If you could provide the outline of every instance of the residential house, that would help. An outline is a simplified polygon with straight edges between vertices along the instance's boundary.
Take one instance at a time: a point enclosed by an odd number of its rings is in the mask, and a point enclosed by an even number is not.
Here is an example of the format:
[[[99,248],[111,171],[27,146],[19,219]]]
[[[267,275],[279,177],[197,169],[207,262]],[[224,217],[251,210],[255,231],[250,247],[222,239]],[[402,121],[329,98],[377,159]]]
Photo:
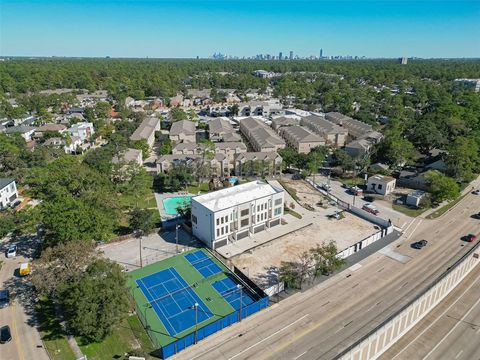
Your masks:
[[[93,123],[85,122],[80,122],[71,126],[68,130],[69,134],[73,137],[74,136],[80,138],[82,142],[85,142],[90,141],[91,137],[95,134],[94,129]]]
[[[170,129],[169,136],[170,140],[177,143],[182,142],[189,142],[196,143],[196,127],[194,122],[187,120],[180,120],[182,121],[177,121],[173,123]]]
[[[275,152],[247,152],[236,155],[234,163],[234,171],[236,176],[263,176],[267,175],[272,176],[281,174],[283,158]]]
[[[174,154],[170,155],[164,155],[157,159],[157,173],[168,173],[174,166],[186,166],[192,168],[193,172],[196,173],[202,168],[207,176],[214,177],[228,177],[230,174],[233,168],[227,156],[223,154],[215,154],[213,158],[206,158],[200,155],[182,154]]]
[[[303,153],[307,154],[314,148],[325,145],[325,141],[319,136],[309,131],[305,127],[294,125],[296,126],[287,126],[280,129],[280,134],[285,140],[288,146],[294,149],[299,153]]]
[[[36,129],[34,133],[33,138],[37,139],[42,139],[44,135],[44,133],[49,132],[57,132],[61,134],[65,132],[66,132],[66,126],[62,124],[47,123],[47,124],[42,125],[37,128]]]
[[[346,145],[344,150],[353,158],[362,158],[366,156],[370,151],[373,146],[371,142],[366,139],[358,139],[360,140],[355,140],[351,142]]]
[[[17,199],[18,195],[16,184],[15,180],[12,178],[0,178],[0,209],[4,209],[10,205]]]
[[[160,130],[160,120],[155,117],[148,117],[142,121],[142,122],[139,126],[130,137],[130,140],[135,141],[145,140],[151,149],[155,141],[155,132]]]
[[[124,163],[126,164],[135,163],[139,165],[143,165],[142,152],[142,150],[130,148],[128,148],[112,158],[112,162],[113,164]]]
[[[193,235],[211,248],[215,249],[248,237],[253,237],[258,233],[274,226],[280,225],[283,214],[284,200],[284,191],[261,181],[254,181],[247,183],[227,188],[201,195],[192,198],[192,227]]]
[[[36,129],[35,127],[34,127],[22,125],[18,126],[7,127],[4,132],[8,135],[16,134],[20,134],[20,135],[26,142],[30,142],[31,141]]]
[[[241,136],[236,132],[228,119],[222,118],[211,119],[208,123],[209,131],[209,140],[216,142],[241,142]]]
[[[396,179],[392,177],[388,176],[380,175],[374,175],[369,177],[367,181],[367,191],[383,195],[387,195],[393,192],[395,188],[396,183]]]
[[[427,181],[425,177],[426,172],[420,172],[413,168],[406,168],[400,172],[398,176],[397,183],[398,187],[403,187],[413,189],[428,191],[428,186]]]
[[[323,117],[318,115],[309,115],[302,118],[301,125],[306,127],[323,138],[326,144],[337,147],[342,147],[345,145],[348,134],[348,130],[327,120]]]
[[[183,101],[183,95],[179,94],[178,93],[175,97],[171,97],[169,100],[170,107],[177,107],[182,105]]]
[[[280,149],[285,148],[285,141],[276,134],[271,128],[267,126],[261,121],[257,119],[249,117],[241,120],[240,123],[240,132],[246,137],[255,152],[264,152],[277,151]]]

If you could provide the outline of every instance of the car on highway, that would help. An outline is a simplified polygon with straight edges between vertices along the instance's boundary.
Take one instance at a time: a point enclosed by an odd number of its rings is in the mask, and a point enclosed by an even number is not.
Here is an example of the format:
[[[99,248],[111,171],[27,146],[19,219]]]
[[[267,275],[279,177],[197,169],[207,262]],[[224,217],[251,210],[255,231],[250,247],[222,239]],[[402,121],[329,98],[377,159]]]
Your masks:
[[[411,244],[411,247],[417,249],[421,249],[427,245],[428,243],[428,241],[426,240],[422,240],[415,242]]]
[[[374,215],[378,215],[379,214],[379,210],[377,208],[370,204],[366,204],[362,206],[362,210],[363,210],[370,213]]]
[[[467,242],[473,242],[477,240],[477,236],[473,234],[469,234],[465,236],[464,239]]]
[[[472,194],[476,195],[480,195],[480,190],[478,189],[473,191],[472,190]]]
[[[4,344],[12,340],[10,328],[8,325],[6,325],[0,328],[0,344]]]
[[[7,258],[11,258],[16,256],[17,250],[17,246],[16,244],[11,244],[7,250],[6,255]]]
[[[0,290],[0,308],[4,308],[10,305],[10,299],[9,290]]]

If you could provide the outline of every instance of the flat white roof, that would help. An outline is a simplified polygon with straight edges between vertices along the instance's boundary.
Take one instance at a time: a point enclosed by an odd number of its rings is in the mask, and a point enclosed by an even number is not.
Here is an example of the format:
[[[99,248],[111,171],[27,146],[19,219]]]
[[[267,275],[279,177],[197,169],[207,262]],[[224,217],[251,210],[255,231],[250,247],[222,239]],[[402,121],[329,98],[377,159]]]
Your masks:
[[[254,181],[243,184],[201,195],[193,197],[192,200],[196,201],[212,211],[217,211],[222,210],[245,203],[270,195],[272,195],[284,191],[273,187],[269,184],[261,181]]]

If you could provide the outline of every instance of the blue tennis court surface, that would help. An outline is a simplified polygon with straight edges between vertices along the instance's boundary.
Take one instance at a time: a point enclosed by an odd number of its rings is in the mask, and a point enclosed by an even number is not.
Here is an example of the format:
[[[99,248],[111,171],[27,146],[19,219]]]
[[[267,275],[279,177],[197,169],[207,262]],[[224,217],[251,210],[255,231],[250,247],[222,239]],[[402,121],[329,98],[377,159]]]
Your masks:
[[[192,252],[184,256],[189,262],[204,278],[208,278],[208,277],[218,273],[222,272],[221,268],[210,259],[204,252],[200,251]]]
[[[215,289],[235,310],[240,310],[240,291],[237,286],[237,285],[231,278],[227,277],[228,278],[223,279],[212,284]],[[249,294],[243,287],[242,292],[242,308],[254,302],[253,298]]]
[[[177,272],[174,268],[169,268],[164,270],[137,280],[136,282],[154,310],[157,315],[165,326],[169,334],[173,336],[195,325],[195,314],[194,303],[199,304],[197,314],[199,323],[213,316],[208,308]]]

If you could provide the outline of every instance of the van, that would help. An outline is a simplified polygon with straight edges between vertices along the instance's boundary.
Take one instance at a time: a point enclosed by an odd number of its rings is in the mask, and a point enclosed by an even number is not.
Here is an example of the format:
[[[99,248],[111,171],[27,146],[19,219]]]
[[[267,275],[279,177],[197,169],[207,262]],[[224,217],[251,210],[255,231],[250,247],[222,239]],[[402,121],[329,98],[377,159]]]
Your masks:
[[[374,215],[377,215],[379,213],[378,209],[377,209],[373,206],[369,204],[365,204],[364,206],[363,204],[362,210],[363,210],[370,213]]]
[[[30,264],[28,263],[22,263],[20,266],[20,271],[19,269],[20,276],[26,276],[30,274]]]

